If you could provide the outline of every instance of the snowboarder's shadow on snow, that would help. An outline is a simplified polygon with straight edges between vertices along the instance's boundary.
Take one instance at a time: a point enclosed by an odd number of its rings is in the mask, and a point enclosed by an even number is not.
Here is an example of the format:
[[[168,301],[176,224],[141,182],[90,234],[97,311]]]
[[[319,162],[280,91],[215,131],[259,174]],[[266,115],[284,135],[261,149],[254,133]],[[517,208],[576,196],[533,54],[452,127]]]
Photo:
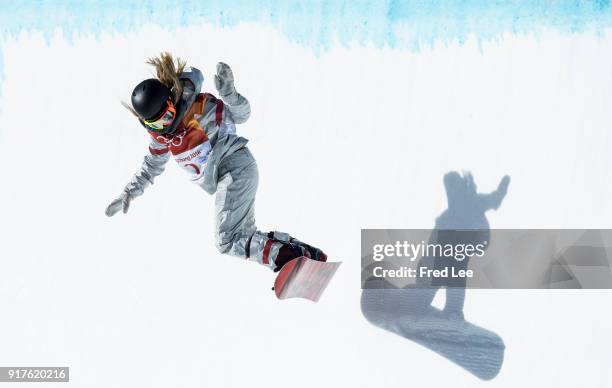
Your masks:
[[[418,343],[448,359],[481,379],[488,380],[493,379],[502,367],[505,346],[502,339],[496,334],[466,321],[463,316],[463,309],[465,297],[465,282],[438,285],[426,284],[402,288],[395,287],[383,279],[373,278],[368,280],[370,289],[363,289],[361,303],[362,312],[370,323]],[[508,176],[504,177],[496,190],[488,194],[478,193],[472,175],[468,173],[461,175],[456,172],[449,172],[443,177],[449,207],[436,219],[435,228],[430,238],[430,242],[447,243],[451,238],[455,242],[473,243],[490,239],[490,227],[485,214],[487,210],[498,208],[505,197],[510,180]],[[431,305],[437,291],[442,285],[451,286],[446,288],[446,297],[445,308],[441,310]],[[440,262],[434,257],[423,257],[419,262],[419,266],[438,267]],[[467,234],[445,233],[453,229],[474,230]],[[459,263],[452,260],[461,269],[467,268],[467,259]],[[376,262],[377,266],[391,266],[386,262]],[[456,241],[457,238],[466,239],[471,241]],[[375,282],[386,283],[375,286]]]

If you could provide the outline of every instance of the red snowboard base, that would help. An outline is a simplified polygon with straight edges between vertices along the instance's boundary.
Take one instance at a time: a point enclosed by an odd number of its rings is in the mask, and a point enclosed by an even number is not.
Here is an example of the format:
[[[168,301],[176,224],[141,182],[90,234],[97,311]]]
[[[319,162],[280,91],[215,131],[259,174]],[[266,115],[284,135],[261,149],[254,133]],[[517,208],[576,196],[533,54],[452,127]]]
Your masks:
[[[297,298],[302,298],[317,302],[342,262],[326,262],[316,261],[303,256],[292,260],[283,266],[276,278],[273,289],[278,299]]]

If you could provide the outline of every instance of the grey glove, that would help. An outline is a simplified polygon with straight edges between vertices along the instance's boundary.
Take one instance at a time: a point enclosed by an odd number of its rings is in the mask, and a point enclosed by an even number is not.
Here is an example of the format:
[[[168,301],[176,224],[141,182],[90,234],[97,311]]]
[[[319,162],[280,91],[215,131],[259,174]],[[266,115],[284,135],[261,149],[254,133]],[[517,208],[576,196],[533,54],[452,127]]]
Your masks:
[[[230,67],[226,64],[222,62],[219,62],[216,69],[217,73],[214,78],[216,88],[220,96],[228,109],[229,119],[235,124],[245,123],[250,116],[250,105],[247,99],[237,92],[234,85],[234,76]]]
[[[124,214],[129,210],[130,203],[133,198],[126,189],[119,197],[112,201],[110,205],[107,207],[105,212],[106,216],[110,217],[116,214],[120,210],[122,210]]]
[[[218,62],[216,69],[216,74],[214,78],[216,88],[220,96],[224,99],[232,96],[235,92],[234,81],[234,77],[231,68],[226,64],[222,62]]]

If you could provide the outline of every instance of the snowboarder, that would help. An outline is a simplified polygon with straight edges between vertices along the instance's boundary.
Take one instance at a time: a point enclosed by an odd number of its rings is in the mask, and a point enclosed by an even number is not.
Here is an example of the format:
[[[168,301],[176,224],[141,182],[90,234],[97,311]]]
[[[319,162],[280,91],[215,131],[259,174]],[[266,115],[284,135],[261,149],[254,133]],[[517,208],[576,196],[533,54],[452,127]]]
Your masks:
[[[295,258],[305,256],[318,261],[327,261],[327,256],[321,250],[298,240],[286,233],[258,231],[255,225],[254,204],[258,181],[258,171],[256,162],[246,145],[248,140],[237,135],[235,124],[242,124],[250,117],[250,105],[247,99],[235,90],[233,72],[227,64],[218,62],[214,81],[221,100],[208,93],[200,93],[204,77],[199,69],[188,67],[179,57],[175,61],[171,54],[164,52],[159,57],[150,59],[146,62],[155,67],[157,78],[146,79],[135,87],[131,96],[131,105],[123,103],[137,118],[150,135],[149,151],[140,169],[126,186],[120,196],[107,207],[106,215],[111,217],[121,210],[126,214],[133,199],[143,194],[144,190],[164,171],[165,165],[171,155],[188,174],[193,182],[211,194],[215,194],[216,226],[216,246],[220,252],[255,261],[277,272],[285,264]]]

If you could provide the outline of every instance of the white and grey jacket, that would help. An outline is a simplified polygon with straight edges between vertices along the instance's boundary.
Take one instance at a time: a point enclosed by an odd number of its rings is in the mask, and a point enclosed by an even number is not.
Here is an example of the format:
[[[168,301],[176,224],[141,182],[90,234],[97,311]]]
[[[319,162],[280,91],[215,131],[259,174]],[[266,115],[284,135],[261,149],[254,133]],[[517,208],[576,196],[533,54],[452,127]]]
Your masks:
[[[236,135],[236,124],[244,123],[250,117],[250,105],[247,99],[240,94],[232,87],[229,94],[221,96],[222,101],[209,93],[200,93],[204,77],[199,69],[188,67],[180,76],[183,86],[183,92],[177,107],[177,116],[173,125],[176,127],[172,135],[160,135],[149,131],[150,136],[149,152],[145,157],[140,169],[123,190],[132,197],[139,196],[164,170],[171,153],[177,162],[188,174],[191,180],[212,195],[217,187],[219,163],[227,156],[244,147],[249,140]]]

